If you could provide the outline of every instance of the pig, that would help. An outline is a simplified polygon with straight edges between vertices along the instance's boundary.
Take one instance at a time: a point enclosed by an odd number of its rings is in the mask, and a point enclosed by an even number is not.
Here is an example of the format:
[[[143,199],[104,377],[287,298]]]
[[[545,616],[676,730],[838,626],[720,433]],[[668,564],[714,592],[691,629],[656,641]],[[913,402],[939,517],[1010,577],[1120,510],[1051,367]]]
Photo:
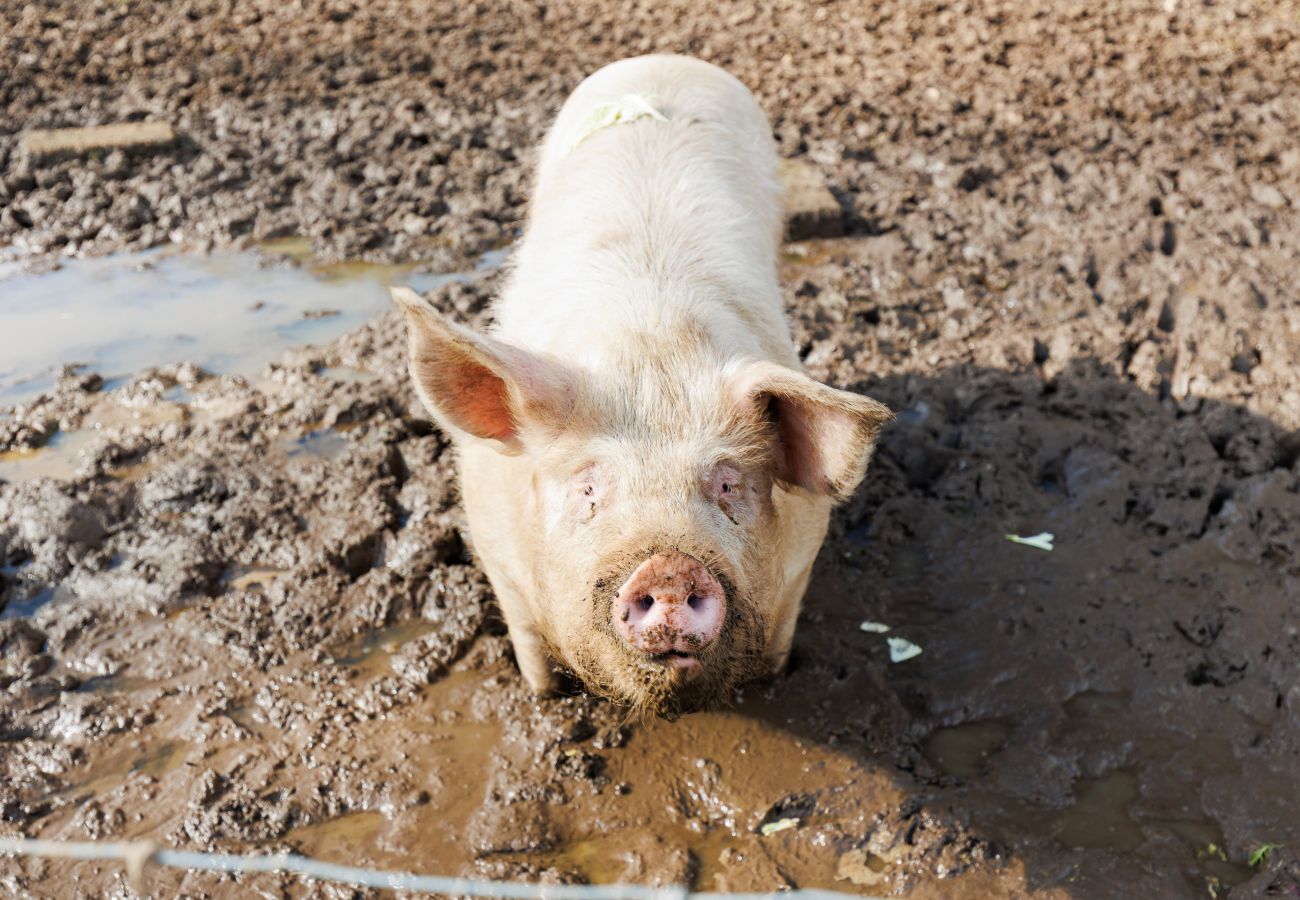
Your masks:
[[[642,715],[669,715],[727,700],[744,681],[780,671],[788,659],[800,606],[835,503],[850,496],[863,478],[880,429],[892,413],[878,401],[819,383],[804,374],[785,319],[776,266],[782,231],[777,153],[768,120],[754,96],[728,72],[695,58],[655,55],[621,60],[587,77],[566,100],[541,147],[526,224],[485,334],[454,324],[409,288],[392,290],[408,324],[410,373],[417,394],[454,445],[471,549],[491,581],[524,679],[539,694],[554,690],[563,671]]]

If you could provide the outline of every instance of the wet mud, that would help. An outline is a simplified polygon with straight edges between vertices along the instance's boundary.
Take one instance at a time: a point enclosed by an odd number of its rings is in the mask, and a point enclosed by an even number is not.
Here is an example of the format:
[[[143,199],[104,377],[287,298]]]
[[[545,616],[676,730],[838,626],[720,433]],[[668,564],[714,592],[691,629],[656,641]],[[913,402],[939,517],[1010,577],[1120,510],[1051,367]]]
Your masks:
[[[0,9],[0,239],[17,274],[0,281],[4,302],[71,257],[171,243],[201,249],[281,239],[282,266],[359,259],[459,272],[515,235],[526,194],[529,150],[567,90],[600,62],[657,48],[692,52],[731,67],[771,112],[783,154],[814,162],[842,202],[845,237],[788,244],[782,268],[796,340],[812,375],[877,397],[896,410],[863,489],[837,513],[808,595],[788,673],[739,689],[729,708],[642,722],[578,689],[544,701],[529,696],[462,527],[446,441],[427,422],[404,376],[402,324],[394,311],[248,371],[178,356],[114,371],[51,368],[52,384],[0,413],[0,833],[71,839],[151,838],[183,849],[297,851],[348,864],[550,882],[688,883],[702,890],[773,890],[796,886],[914,897],[1265,897],[1300,892],[1300,379],[1300,304],[1296,295],[1300,30],[1294,4],[1059,4],[713,7],[323,5],[311,8],[185,4],[7,5]],[[23,162],[19,130],[158,116],[176,122],[180,144],[155,155]],[[123,871],[106,864],[4,860],[0,888],[19,896],[130,896]],[[289,878],[151,872],[155,896],[348,895],[350,891]],[[432,289],[435,303],[464,322],[483,326],[497,275],[487,268]],[[920,645],[921,655],[892,664],[887,635]],[[1043,532],[1056,536],[1051,552],[1006,540]]]
[[[328,341],[392,305],[385,286],[399,282],[421,290],[468,277],[477,269],[491,269],[500,265],[501,251],[488,252],[464,272],[435,274],[416,264],[325,263],[312,256],[306,239],[266,241],[246,251],[219,251],[209,255],[187,254],[170,245],[143,252],[69,261],[54,272],[0,274],[5,300],[5,327],[0,333],[0,404],[28,401],[53,387],[60,373],[70,364],[93,370],[112,386],[126,382],[142,367],[184,360],[212,374],[256,375],[291,346]]]

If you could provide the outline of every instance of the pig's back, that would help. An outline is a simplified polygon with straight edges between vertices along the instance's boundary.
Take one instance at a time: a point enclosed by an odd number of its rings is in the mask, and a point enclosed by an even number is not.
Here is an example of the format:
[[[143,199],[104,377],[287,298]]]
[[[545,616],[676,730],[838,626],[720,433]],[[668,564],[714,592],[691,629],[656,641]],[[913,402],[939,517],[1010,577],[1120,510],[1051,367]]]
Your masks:
[[[672,55],[651,55],[622,60],[606,66],[584,80],[567,99],[545,139],[540,157],[536,190],[538,200],[547,193],[552,179],[563,179],[566,167],[576,173],[590,173],[600,142],[614,136],[627,137],[625,125],[592,130],[590,115],[597,108],[633,95],[644,99],[669,121],[659,123],[648,117],[637,127],[648,128],[676,123],[679,127],[667,129],[679,146],[655,147],[656,154],[674,150],[710,152],[726,159],[729,169],[762,182],[775,179],[776,154],[767,117],[749,90],[727,71],[699,59]],[[659,154],[656,161],[671,166],[673,159]],[[680,126],[690,127],[690,139],[683,140]],[[751,180],[748,187],[760,187]]]
[[[774,271],[781,224],[776,152],[767,118],[751,93],[730,74],[703,61],[677,56],[645,56],[613,63],[586,79],[567,100],[542,148],[527,230],[496,314],[500,334],[542,350],[586,358],[600,354],[591,339],[624,333],[704,328],[733,355],[761,356],[790,364],[794,358]],[[648,115],[630,122],[591,129],[593,111],[631,96],[647,102],[663,119]]]

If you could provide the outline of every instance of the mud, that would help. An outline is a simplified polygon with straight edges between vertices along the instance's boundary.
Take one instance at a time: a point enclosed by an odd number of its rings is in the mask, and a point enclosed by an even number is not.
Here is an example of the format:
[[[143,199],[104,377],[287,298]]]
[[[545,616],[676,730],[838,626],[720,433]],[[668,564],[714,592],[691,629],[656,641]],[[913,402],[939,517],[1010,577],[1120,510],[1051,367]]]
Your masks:
[[[404,377],[398,316],[386,312],[335,341],[287,353],[252,376],[178,358],[135,361],[129,372],[64,369],[44,392],[0,416],[0,833],[81,839],[148,837],[193,850],[295,850],[346,863],[557,882],[630,880],[724,890],[814,887],[920,897],[1265,897],[1300,892],[1300,571],[1294,551],[1300,532],[1300,304],[1296,295],[1300,49],[1294,3],[765,5],[434,5],[380,2],[361,5],[9,4],[0,9],[0,239],[17,274],[0,284],[6,306],[65,258],[170,243],[202,250],[279,239],[308,267],[344,258],[461,271],[518,229],[531,147],[567,91],[600,62],[655,48],[691,52],[732,68],[771,112],[783,155],[814,162],[841,201],[846,237],[788,245],[783,268],[797,341],[813,375],[872,394],[898,410],[863,490],[837,516],[810,590],[789,673],[739,690],[733,708],[644,723],[578,691],[538,702],[523,688],[489,590],[462,537],[446,442],[426,422]],[[32,163],[18,156],[19,130],[147,118],[173,121],[182,140],[165,153]],[[113,865],[6,860],[0,886],[18,896],[131,895]],[[153,873],[156,896],[350,895],[292,879]],[[446,311],[481,326],[496,276],[487,271],[434,292]],[[883,622],[924,652],[898,665],[861,621]],[[1045,531],[1057,536],[1050,554],[1003,538]],[[1252,868],[1250,855],[1265,842],[1285,845]]]

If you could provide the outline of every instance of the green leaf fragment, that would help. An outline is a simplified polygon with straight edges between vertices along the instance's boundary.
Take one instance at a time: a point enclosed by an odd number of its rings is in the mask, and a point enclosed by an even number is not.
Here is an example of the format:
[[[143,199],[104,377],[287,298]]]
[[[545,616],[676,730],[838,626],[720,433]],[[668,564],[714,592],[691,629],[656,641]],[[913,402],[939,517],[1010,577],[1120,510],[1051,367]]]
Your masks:
[[[1005,538],[1014,543],[1023,545],[1050,552],[1053,550],[1054,534],[1045,532],[1028,537],[1024,537],[1012,534],[1006,534]]]
[[[1256,849],[1249,858],[1248,862],[1251,867],[1255,867],[1264,862],[1274,849],[1280,849],[1283,845],[1275,843],[1265,843]]]
[[[636,94],[628,94],[617,100],[601,104],[592,109],[584,121],[581,129],[571,144],[566,154],[571,153],[582,143],[600,130],[614,125],[632,122],[646,117],[663,123],[669,120],[656,108],[654,98]]]
[[[785,830],[798,827],[800,820],[795,818],[781,818],[765,824],[760,827],[760,831],[761,835],[766,836]]]

